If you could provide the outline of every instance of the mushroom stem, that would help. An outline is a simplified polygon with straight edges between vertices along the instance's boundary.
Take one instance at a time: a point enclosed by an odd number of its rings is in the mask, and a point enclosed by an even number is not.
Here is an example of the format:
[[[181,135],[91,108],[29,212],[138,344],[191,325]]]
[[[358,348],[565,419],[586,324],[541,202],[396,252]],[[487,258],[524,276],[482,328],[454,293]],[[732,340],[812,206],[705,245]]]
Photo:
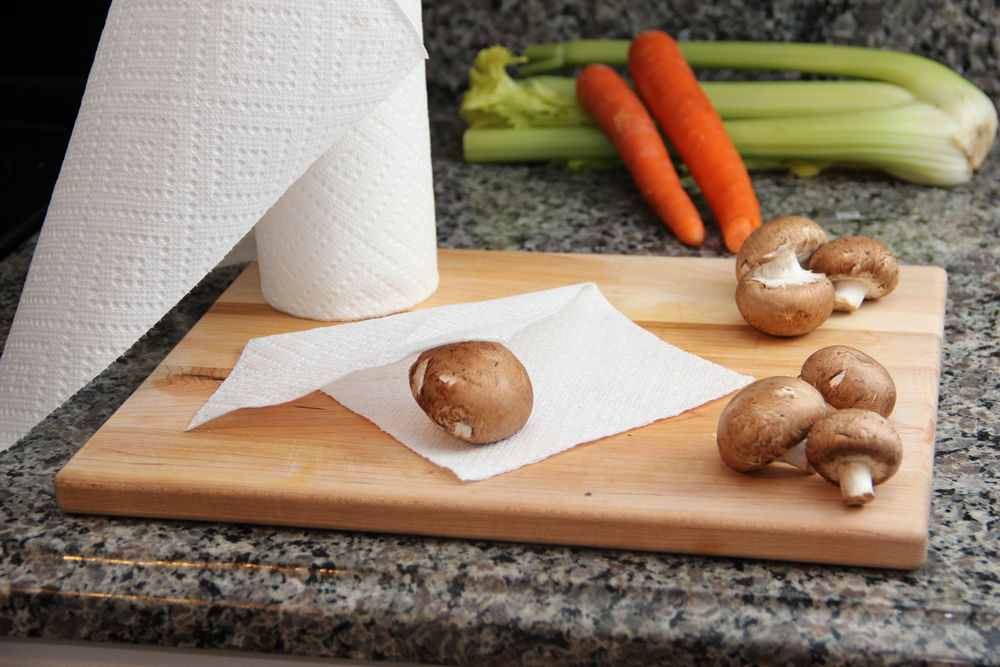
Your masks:
[[[807,474],[813,474],[815,471],[809,463],[806,453],[806,441],[804,439],[788,450],[780,457],[776,460],[789,464]]]
[[[872,477],[869,465],[861,461],[848,461],[841,464],[838,468],[839,483],[844,503],[850,506],[858,506],[866,504],[874,499]]]
[[[843,311],[854,312],[859,308],[867,295],[868,287],[864,281],[848,279],[833,280],[835,289],[835,309]]]

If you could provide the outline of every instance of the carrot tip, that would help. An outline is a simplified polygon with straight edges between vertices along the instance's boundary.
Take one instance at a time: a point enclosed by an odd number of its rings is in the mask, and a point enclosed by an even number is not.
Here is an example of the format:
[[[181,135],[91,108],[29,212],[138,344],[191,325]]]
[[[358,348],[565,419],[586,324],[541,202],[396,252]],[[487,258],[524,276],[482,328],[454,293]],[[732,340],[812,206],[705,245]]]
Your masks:
[[[724,228],[723,236],[726,247],[732,254],[737,254],[746,239],[760,224],[760,223],[752,219],[744,217],[739,217],[728,221]]]
[[[694,247],[702,245],[705,236],[704,227],[700,226],[695,229],[690,229],[685,233],[677,235],[678,240],[686,245]]]

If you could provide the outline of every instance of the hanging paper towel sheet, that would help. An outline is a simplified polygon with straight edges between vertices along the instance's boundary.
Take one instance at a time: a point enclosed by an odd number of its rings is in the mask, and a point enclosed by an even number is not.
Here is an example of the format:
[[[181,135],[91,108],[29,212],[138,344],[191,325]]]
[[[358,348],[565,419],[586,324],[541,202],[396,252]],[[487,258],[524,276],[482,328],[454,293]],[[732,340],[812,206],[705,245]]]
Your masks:
[[[0,450],[6,449],[132,345],[253,230],[261,265],[263,293],[272,306],[295,315],[320,319],[357,319],[402,310],[423,300],[437,288],[436,242],[419,0],[182,2],[115,0],[110,9],[72,135],[0,363]]]

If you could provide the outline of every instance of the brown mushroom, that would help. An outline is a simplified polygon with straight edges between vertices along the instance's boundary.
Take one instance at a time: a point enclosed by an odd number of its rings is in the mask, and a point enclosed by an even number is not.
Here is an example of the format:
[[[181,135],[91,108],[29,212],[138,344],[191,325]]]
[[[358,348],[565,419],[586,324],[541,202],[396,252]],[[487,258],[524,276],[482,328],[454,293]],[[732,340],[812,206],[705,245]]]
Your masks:
[[[533,406],[533,390],[527,371],[513,353],[502,344],[489,341],[467,341],[443,345],[424,351],[410,367],[409,378],[411,391],[417,403],[430,419],[456,437],[477,444],[485,444],[506,438],[517,432],[526,423]]]
[[[896,387],[888,370],[868,354],[847,345],[832,345],[818,350],[809,356],[803,364],[800,377],[817,388],[829,404],[838,409],[855,408],[871,410],[887,418],[892,413],[897,397]]]
[[[833,310],[835,290],[832,284],[823,274],[815,273],[803,268],[798,262],[793,250],[787,248],[770,261],[756,267],[741,279],[736,290],[736,304],[740,313],[749,324],[762,332],[777,336],[798,336],[814,330],[829,318]]]
[[[899,279],[899,267],[896,258],[886,246],[875,239],[862,236],[848,236],[832,240],[822,245],[813,254],[809,263],[810,270],[825,274],[834,284],[836,291],[836,310],[851,312],[858,310],[864,299],[877,299],[891,292],[897,287]]]
[[[895,474],[900,465],[902,457],[902,444],[899,435],[885,418],[875,412],[853,408],[838,411],[819,421],[809,430],[806,441],[806,452],[810,464],[818,474],[840,487],[844,503],[849,506],[865,505],[874,498],[873,486],[883,483]]]
[[[780,376],[774,376],[758,380],[746,386],[732,398],[721,413],[716,432],[718,450],[724,462],[737,471],[746,472],[757,470],[775,461],[782,461],[807,472],[811,472],[804,456],[804,438],[813,424],[829,413],[830,408],[816,388],[797,378]]]
[[[743,243],[736,259],[736,280],[742,279],[747,273],[761,264],[773,259],[783,250],[792,249],[801,265],[806,267],[814,250],[827,241],[827,234],[816,222],[803,216],[792,215],[775,218],[766,222],[752,232]]]

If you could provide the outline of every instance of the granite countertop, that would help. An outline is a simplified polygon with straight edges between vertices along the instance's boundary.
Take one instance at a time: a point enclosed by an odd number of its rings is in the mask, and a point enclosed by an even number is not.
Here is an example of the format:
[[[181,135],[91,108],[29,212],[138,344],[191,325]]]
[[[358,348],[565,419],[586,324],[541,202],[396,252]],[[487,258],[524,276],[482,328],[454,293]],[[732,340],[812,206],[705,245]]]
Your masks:
[[[238,268],[216,270],[123,357],[0,458],[0,635],[21,638],[74,639],[174,647],[220,648],[302,655],[457,664],[825,663],[1000,663],[1000,540],[995,521],[1000,511],[1000,374],[1000,148],[996,147],[973,182],[949,189],[909,185],[877,174],[832,172],[804,181],[779,172],[755,172],[753,178],[766,217],[794,212],[814,218],[835,236],[857,233],[879,237],[906,263],[940,265],[949,273],[927,562],[913,572],[627,551],[225,524],[65,515],[54,503],[53,476],[128,396],[234,278]],[[721,256],[725,254],[714,231],[699,250],[678,245],[648,213],[624,172],[579,173],[543,165],[469,165],[462,162],[455,102],[476,49],[494,42],[512,45],[560,37],[628,34],[641,27],[661,26],[683,37],[802,39],[885,46],[923,52],[958,68],[997,99],[998,14],[995,6],[955,3],[772,2],[748,10],[735,3],[670,3],[671,8],[563,1],[549,3],[436,2],[425,7],[435,184],[440,246],[565,252]],[[5,337],[34,244],[32,240],[0,263],[0,329]],[[739,10],[741,23],[727,34],[715,27]],[[667,13],[687,15],[681,28]]]

